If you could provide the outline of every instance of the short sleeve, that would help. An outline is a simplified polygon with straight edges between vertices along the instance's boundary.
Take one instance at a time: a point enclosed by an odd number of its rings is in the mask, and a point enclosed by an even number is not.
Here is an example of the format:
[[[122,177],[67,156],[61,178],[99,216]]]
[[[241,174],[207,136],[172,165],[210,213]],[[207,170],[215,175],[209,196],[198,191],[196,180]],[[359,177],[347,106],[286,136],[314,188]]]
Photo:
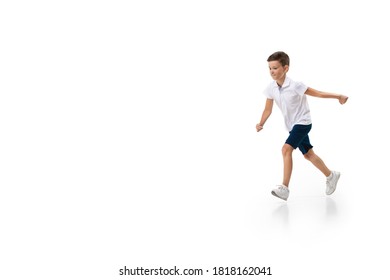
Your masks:
[[[300,96],[304,96],[303,95],[306,91],[309,88],[306,85],[301,82],[297,82],[295,85],[295,90]]]
[[[263,92],[264,95],[269,99],[274,99],[272,92],[272,89],[269,85]]]

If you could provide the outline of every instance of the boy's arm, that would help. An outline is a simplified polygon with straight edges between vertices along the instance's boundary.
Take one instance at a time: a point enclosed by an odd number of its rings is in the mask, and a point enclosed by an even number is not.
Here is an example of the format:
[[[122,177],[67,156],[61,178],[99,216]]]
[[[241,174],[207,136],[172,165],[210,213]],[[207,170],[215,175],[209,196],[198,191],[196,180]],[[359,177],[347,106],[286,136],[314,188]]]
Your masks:
[[[267,98],[264,110],[262,114],[262,116],[259,123],[256,126],[257,132],[258,132],[263,129],[263,127],[269,116],[271,115],[273,106],[273,99],[271,99]]]
[[[338,100],[340,104],[344,104],[347,102],[348,98],[348,97],[343,95],[319,91],[309,87],[308,88],[305,93],[306,94],[310,96],[322,98],[331,98],[338,99]]]

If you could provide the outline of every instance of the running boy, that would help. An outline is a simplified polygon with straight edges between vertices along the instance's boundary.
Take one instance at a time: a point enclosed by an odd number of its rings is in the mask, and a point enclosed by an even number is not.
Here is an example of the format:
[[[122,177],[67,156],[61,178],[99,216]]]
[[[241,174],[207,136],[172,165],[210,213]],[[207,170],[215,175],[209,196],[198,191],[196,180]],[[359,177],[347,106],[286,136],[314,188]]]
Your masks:
[[[320,157],[314,153],[308,135],[312,125],[310,113],[306,95],[323,98],[333,98],[338,100],[340,104],[346,103],[348,99],[347,96],[319,91],[306,86],[302,83],[293,81],[286,76],[289,69],[289,56],[283,52],[275,52],[267,59],[269,66],[271,76],[274,81],[268,86],[264,92],[265,96],[267,97],[264,110],[261,117],[260,122],[256,125],[257,133],[261,130],[272,112],[273,104],[275,100],[283,115],[286,128],[289,132],[289,136],[282,148],[283,161],[284,165],[283,180],[282,184],[277,186],[271,193],[275,196],[287,201],[289,194],[289,184],[292,172],[293,163],[292,158],[292,151],[298,147],[306,159],[308,160],[326,176],[326,194],[331,195],[335,190],[340,176],[339,172],[329,170]]]

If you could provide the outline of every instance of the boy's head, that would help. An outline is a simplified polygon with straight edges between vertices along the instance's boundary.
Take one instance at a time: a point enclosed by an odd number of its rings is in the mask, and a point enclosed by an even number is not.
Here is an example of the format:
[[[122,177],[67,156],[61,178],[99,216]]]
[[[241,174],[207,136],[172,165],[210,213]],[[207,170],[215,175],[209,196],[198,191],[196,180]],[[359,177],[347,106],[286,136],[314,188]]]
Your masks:
[[[269,56],[269,59],[268,57],[267,62],[274,61],[278,61],[283,67],[287,65],[288,67],[290,63],[290,61],[289,56],[285,53],[281,51],[278,51]]]
[[[289,65],[290,61],[289,62],[289,57],[286,53],[279,51],[278,51],[269,56],[269,58],[267,59],[271,76],[275,81],[282,83],[284,80],[285,76],[289,69]]]

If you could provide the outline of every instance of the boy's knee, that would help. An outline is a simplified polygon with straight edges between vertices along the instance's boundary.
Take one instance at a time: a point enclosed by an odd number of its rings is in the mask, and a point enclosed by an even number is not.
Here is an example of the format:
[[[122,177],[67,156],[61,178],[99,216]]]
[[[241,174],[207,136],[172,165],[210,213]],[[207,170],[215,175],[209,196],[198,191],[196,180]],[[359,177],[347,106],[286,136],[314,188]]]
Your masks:
[[[311,157],[310,154],[309,156],[307,152],[305,155],[304,153],[304,157],[305,159],[310,161]]]
[[[282,155],[285,156],[289,154],[293,154],[292,153],[294,149],[291,145],[287,144],[284,144],[282,148]]]
[[[308,151],[308,152],[304,154],[304,158],[310,161],[312,160],[315,155],[313,151],[311,150]]]

